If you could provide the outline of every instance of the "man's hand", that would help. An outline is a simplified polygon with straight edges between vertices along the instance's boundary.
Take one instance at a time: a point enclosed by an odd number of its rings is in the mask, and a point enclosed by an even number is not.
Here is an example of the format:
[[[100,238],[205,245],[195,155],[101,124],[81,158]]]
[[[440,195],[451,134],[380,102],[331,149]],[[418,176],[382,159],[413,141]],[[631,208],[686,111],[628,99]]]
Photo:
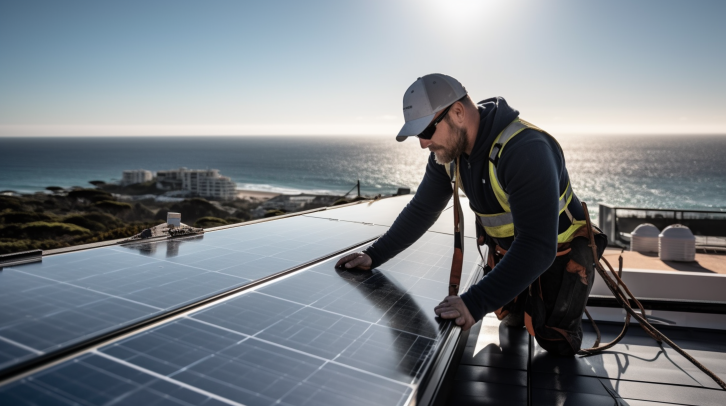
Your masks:
[[[351,269],[356,268],[360,270],[371,270],[372,260],[367,254],[363,253],[353,253],[343,257],[337,262],[335,266],[339,268]]]
[[[467,331],[476,323],[466,306],[459,296],[447,296],[434,310],[436,315],[444,319],[455,319],[455,323],[461,327],[463,331]]]

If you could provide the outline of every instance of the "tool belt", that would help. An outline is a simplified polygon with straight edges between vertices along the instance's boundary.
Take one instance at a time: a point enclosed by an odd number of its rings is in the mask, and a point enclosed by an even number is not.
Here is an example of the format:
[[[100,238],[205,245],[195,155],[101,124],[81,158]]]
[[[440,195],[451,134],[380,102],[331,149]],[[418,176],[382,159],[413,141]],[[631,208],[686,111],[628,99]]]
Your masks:
[[[506,305],[494,312],[499,320],[503,320],[508,325],[521,327],[523,323],[530,335],[537,340],[538,344],[552,354],[563,356],[572,356],[580,350],[582,339],[582,317],[594,280],[596,272],[593,266],[592,252],[587,237],[587,230],[583,227],[571,242],[559,244],[556,258],[549,268],[521,293]],[[507,251],[492,241],[488,241],[489,252],[485,274],[494,269]],[[598,259],[601,257],[607,245],[607,237],[594,227]]]

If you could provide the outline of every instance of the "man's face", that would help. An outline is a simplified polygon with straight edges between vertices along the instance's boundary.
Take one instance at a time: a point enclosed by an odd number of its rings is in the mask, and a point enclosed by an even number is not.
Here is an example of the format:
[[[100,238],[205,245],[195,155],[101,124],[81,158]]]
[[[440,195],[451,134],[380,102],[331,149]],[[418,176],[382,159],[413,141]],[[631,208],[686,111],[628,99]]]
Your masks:
[[[436,131],[430,140],[419,139],[421,148],[427,148],[434,153],[436,162],[443,165],[453,161],[466,151],[467,141],[467,134],[465,126],[457,126],[447,115],[436,127]]]

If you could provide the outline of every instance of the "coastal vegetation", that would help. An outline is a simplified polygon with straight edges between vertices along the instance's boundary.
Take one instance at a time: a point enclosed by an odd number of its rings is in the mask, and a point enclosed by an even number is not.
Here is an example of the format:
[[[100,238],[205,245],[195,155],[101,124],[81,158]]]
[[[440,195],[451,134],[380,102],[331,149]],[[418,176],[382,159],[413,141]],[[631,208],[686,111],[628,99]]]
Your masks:
[[[69,190],[53,186],[46,188],[47,192],[40,192],[30,195],[0,195],[0,254],[4,254],[37,249],[45,250],[130,237],[139,233],[143,230],[166,221],[167,212],[180,212],[184,223],[198,227],[207,228],[247,221],[251,218],[250,211],[260,204],[244,200],[221,202],[211,202],[202,198],[192,198],[177,202],[159,202],[152,198],[134,201],[120,201],[118,192],[128,195],[141,195],[158,192],[153,184],[141,184],[124,187],[93,181],[94,188],[76,188]]]

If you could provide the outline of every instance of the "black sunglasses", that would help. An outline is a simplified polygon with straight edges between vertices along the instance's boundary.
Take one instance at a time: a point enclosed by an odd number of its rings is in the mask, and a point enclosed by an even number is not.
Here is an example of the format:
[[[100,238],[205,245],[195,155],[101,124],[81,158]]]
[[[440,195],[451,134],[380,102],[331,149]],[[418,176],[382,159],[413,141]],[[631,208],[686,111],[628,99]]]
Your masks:
[[[454,102],[445,109],[441,115],[437,118],[419,134],[417,136],[419,139],[430,140],[433,136],[436,130],[437,125],[445,118],[449,110],[456,102]]]

